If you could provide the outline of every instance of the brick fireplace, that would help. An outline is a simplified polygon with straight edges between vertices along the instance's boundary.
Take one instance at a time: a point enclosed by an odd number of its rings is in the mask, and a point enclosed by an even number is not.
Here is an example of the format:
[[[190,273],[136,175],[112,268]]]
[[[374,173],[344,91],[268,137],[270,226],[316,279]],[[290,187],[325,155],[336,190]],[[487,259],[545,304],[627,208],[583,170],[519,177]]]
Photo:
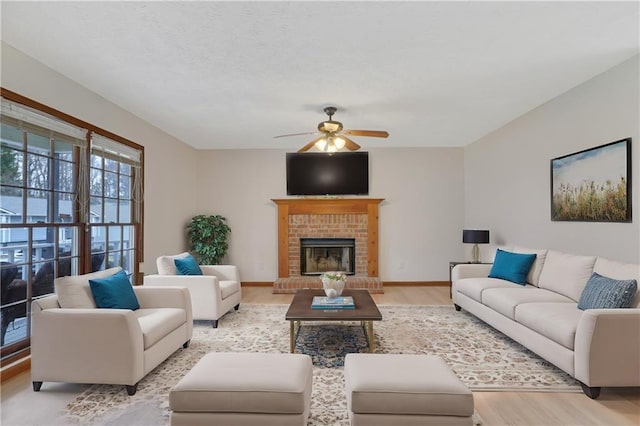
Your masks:
[[[378,205],[383,199],[362,198],[316,199],[301,199],[273,199],[278,207],[278,278],[274,284],[274,293],[292,293],[301,288],[322,288],[319,276],[301,276],[301,252],[300,243],[301,239],[353,239],[355,243],[355,273],[347,279],[347,288],[365,288],[373,292],[383,293],[382,283],[378,276]]]

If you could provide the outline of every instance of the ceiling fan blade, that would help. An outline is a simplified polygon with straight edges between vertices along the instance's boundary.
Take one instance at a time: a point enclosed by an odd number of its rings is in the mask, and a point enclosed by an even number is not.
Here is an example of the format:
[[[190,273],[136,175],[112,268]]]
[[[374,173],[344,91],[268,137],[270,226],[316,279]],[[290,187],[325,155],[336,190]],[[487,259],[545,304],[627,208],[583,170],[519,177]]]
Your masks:
[[[298,150],[297,152],[305,152],[312,148],[315,144],[317,142],[324,137],[324,135],[317,138],[316,138]]]
[[[355,151],[361,148],[361,146],[352,140],[348,138],[343,135],[340,135],[341,138],[345,140],[345,147],[350,150],[353,151]]]
[[[375,137],[386,138],[390,135],[387,131],[365,130],[344,130],[343,133],[354,136],[362,136]]]
[[[272,138],[277,138],[294,136],[305,135],[317,134],[319,132],[302,132],[304,133],[287,134],[275,136]]]

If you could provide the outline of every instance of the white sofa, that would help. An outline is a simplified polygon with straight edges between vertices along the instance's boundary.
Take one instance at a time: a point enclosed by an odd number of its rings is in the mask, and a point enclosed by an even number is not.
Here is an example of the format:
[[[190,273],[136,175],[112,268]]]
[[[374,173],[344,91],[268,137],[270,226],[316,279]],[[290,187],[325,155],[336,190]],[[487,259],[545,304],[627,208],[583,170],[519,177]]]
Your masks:
[[[179,286],[188,288],[190,293],[194,320],[210,320],[214,328],[217,328],[219,319],[233,308],[238,311],[241,298],[241,283],[238,268],[233,265],[200,265],[203,275],[178,275],[174,261],[186,257],[190,254],[186,252],[178,255],[157,257],[156,263],[159,274],[145,275],[143,281],[144,286]]]
[[[640,386],[640,291],[636,292],[631,308],[617,309],[578,309],[577,302],[592,272],[618,280],[633,279],[640,281],[640,265],[620,263],[599,257],[573,255],[551,250],[537,250],[515,247],[507,250],[519,253],[535,253],[537,256],[529,272],[525,286],[500,279],[488,278],[492,264],[459,264],[452,270],[453,302],[457,310],[464,309],[555,365],[580,381],[584,392],[591,398],[598,398],[601,387],[625,387]]]
[[[152,370],[182,346],[186,348],[190,342],[193,326],[189,291],[184,288],[153,288],[137,286],[132,287],[140,305],[138,310],[97,308],[87,280],[105,278],[118,272],[121,268],[114,268],[85,275],[64,277],[55,279],[56,294],[32,301],[31,374],[34,391],[39,391],[44,381],[56,382],[114,384],[125,385],[129,395],[135,394],[138,382]]]

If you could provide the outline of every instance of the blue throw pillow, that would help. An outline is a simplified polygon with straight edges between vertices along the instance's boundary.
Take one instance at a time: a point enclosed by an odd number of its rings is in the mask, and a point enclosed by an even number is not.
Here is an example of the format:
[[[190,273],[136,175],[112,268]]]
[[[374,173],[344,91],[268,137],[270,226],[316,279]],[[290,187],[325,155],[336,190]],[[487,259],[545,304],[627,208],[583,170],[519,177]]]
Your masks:
[[[199,266],[194,257],[189,255],[181,259],[174,259],[174,261],[178,275],[203,275],[202,271]]]
[[[489,278],[497,278],[507,280],[522,285],[526,285],[527,276],[532,265],[536,257],[536,254],[525,254],[508,252],[498,249],[495,257],[494,262],[489,274]]]
[[[626,308],[630,308],[637,290],[637,282],[635,279],[627,280],[617,280],[600,275],[594,272],[589,279],[580,297],[578,304],[578,308],[582,310],[589,309]]]
[[[98,308],[127,309],[136,310],[140,308],[139,303],[132,286],[127,275],[124,271],[121,271],[109,277],[100,279],[90,279],[89,284],[95,301]]]

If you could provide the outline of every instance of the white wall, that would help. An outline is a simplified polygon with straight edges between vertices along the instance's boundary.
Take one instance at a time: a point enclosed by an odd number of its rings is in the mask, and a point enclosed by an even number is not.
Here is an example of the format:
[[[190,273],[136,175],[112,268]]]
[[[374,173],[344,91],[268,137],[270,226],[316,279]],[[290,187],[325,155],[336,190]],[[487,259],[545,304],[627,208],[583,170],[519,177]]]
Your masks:
[[[412,148],[408,149],[370,149],[370,198],[385,198],[379,209],[380,229],[380,277],[386,281],[443,281],[448,279],[448,261],[460,259],[463,254],[460,240],[463,217],[463,150],[459,148]],[[226,217],[231,230],[230,249],[226,261],[239,265],[243,281],[271,281],[277,278],[277,207],[270,199],[286,197],[285,150],[218,150],[198,152],[198,168],[199,195],[197,209],[199,214],[220,214]]]
[[[640,164],[639,160],[639,79],[638,56],[580,85],[521,117],[464,149],[465,187],[465,226],[491,229],[491,243],[555,249],[571,253],[597,255],[628,262],[638,262],[640,257],[639,202]],[[550,159],[622,139],[632,137],[632,205],[633,223],[619,223],[551,222],[550,217]],[[484,249],[485,259],[490,259],[494,251]]]
[[[229,251],[224,262],[238,265],[242,281],[273,281],[277,278],[277,229],[276,206],[270,199],[275,198],[282,198],[286,197],[285,174],[285,151],[279,150],[207,150],[199,152],[197,166],[198,170],[199,196],[197,203],[197,214],[219,214],[227,218],[227,223],[231,229]]]
[[[2,42],[1,86],[5,88],[97,126],[135,142],[145,147],[145,262],[143,272],[155,272],[155,258],[162,254],[179,252],[186,248],[185,225],[193,215],[196,203],[196,174],[195,167],[197,151],[176,139],[46,66]]]

